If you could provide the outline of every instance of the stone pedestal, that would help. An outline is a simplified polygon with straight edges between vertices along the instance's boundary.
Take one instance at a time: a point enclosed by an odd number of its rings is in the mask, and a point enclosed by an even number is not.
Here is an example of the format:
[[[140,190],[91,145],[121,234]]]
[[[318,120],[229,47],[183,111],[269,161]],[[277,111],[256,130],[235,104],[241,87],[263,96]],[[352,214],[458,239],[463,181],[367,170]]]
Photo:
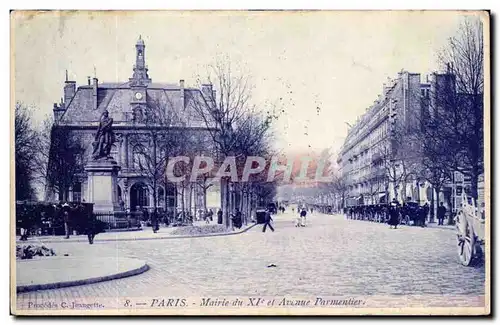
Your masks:
[[[117,178],[118,172],[121,168],[113,158],[105,158],[97,160],[92,160],[84,167],[88,175],[88,181],[87,190],[88,196],[87,198],[89,203],[94,203],[93,211],[96,212],[106,213],[120,210],[118,199],[117,186]]]

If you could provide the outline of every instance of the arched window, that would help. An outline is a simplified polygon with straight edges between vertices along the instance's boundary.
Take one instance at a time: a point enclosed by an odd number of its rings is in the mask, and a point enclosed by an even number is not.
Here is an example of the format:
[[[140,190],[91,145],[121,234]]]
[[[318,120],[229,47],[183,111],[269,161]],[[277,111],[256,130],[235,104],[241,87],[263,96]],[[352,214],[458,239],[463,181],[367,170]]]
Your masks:
[[[136,145],[133,149],[133,154],[132,156],[133,160],[132,164],[134,169],[137,170],[142,170],[146,168],[146,162],[143,154],[140,145]]]
[[[149,190],[145,183],[139,182],[133,185],[130,190],[130,207],[133,212],[137,209],[141,209],[143,207],[147,207],[149,204]]]

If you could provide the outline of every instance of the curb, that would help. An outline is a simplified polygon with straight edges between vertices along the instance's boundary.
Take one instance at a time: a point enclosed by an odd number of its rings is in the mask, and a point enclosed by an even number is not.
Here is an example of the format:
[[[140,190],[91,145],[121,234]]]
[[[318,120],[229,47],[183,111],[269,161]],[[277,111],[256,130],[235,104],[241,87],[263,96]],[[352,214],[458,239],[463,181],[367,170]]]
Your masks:
[[[94,239],[94,243],[99,242],[108,242],[131,241],[151,240],[170,239],[179,239],[196,238],[213,237],[228,236],[240,234],[246,232],[257,225],[257,223],[254,223],[246,228],[237,232],[223,233],[204,234],[198,235],[186,235],[154,237],[136,238],[121,238],[99,239]],[[69,243],[84,242],[88,242],[88,239],[67,240],[63,241],[59,240],[58,241],[50,240],[45,241],[41,239],[36,240],[43,243]],[[16,244],[29,244],[29,242],[16,241]]]
[[[150,269],[146,262],[141,267],[124,272],[119,273],[100,277],[70,281],[62,282],[58,282],[43,284],[25,285],[17,286],[17,293],[31,292],[41,290],[56,289],[73,286],[77,286],[90,284],[112,280],[128,277],[140,274],[145,272]]]

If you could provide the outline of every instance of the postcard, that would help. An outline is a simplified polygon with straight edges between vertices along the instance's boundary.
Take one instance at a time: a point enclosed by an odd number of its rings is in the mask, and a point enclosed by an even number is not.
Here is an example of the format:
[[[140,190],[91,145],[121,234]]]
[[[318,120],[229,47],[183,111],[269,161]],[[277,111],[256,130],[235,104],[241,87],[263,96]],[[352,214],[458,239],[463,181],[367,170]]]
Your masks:
[[[491,314],[490,209],[490,12],[483,11],[50,11],[11,11],[11,25],[11,189],[11,313],[15,315],[485,315]]]

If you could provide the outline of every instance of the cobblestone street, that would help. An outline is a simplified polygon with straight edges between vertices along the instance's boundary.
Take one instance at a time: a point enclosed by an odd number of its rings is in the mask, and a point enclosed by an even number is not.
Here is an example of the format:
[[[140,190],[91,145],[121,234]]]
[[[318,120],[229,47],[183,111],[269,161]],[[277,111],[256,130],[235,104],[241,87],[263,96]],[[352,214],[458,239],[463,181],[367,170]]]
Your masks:
[[[485,294],[485,271],[484,266],[474,268],[461,266],[457,261],[455,233],[449,229],[409,227],[390,229],[387,225],[361,221],[346,220],[343,216],[314,214],[308,218],[308,226],[304,228],[294,228],[294,214],[288,212],[275,217],[275,232],[268,231],[264,233],[259,225],[240,235],[218,237],[166,240],[103,242],[92,245],[81,243],[55,243],[50,245],[59,256],[67,252],[71,255],[136,257],[145,260],[151,268],[143,274],[127,278],[83,286],[18,294],[18,306],[24,302],[61,298],[104,297],[182,296],[186,297],[211,296],[361,296],[399,296],[403,295],[454,296],[481,296]],[[272,262],[276,267],[267,268]]]

